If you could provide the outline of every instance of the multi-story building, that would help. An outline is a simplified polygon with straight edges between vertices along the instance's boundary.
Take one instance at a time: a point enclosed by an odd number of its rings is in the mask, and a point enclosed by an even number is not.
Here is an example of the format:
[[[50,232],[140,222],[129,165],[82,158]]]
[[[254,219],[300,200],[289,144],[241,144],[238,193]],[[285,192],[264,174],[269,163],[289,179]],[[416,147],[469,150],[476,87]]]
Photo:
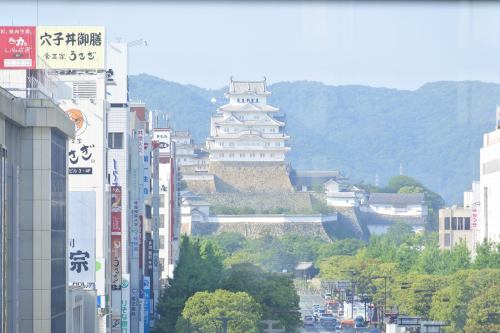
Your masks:
[[[75,133],[74,126],[63,110],[37,89],[24,87],[16,87],[18,98],[0,87],[0,203],[1,241],[2,254],[0,258],[0,331],[9,333],[52,332],[71,332],[71,326],[66,327],[67,317],[72,319],[72,313],[66,313],[68,275],[66,266],[68,206],[68,182],[67,167],[68,139],[72,139]],[[25,71],[9,73],[16,77],[30,75]],[[79,261],[79,265],[83,265],[84,261]]]
[[[286,154],[290,149],[285,142],[290,138],[284,132],[285,123],[276,117],[280,109],[267,104],[267,99],[271,93],[267,91],[266,80],[260,81],[235,81],[231,78],[228,92],[225,97],[229,98],[229,103],[218,108],[216,114],[211,117],[210,135],[206,142],[210,161],[217,161],[284,162]]]
[[[159,231],[159,246],[160,278],[163,284],[168,278],[172,278],[176,262],[178,259],[178,252],[180,229],[180,214],[178,206],[177,182],[176,153],[176,144],[172,140],[172,130],[167,128],[155,128],[153,138],[159,144],[159,173],[158,177],[160,202],[159,211],[160,216]]]
[[[487,240],[491,242],[500,242],[500,107],[497,107],[496,113],[497,115],[497,122],[495,130],[484,135],[483,146],[480,151],[480,213],[478,237],[477,241],[480,242]]]
[[[439,210],[439,243],[441,249],[449,249],[463,242],[469,249],[473,249],[474,245],[474,236],[473,231],[471,228],[471,209],[467,207],[448,207]]]

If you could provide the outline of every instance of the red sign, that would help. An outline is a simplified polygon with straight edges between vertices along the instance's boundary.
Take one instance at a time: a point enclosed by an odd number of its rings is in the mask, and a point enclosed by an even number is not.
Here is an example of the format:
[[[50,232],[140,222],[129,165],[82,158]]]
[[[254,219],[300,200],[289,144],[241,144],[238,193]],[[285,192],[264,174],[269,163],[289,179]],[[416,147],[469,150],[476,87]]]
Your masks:
[[[32,26],[0,26],[0,69],[36,69],[36,29]]]
[[[111,208],[111,233],[117,235],[121,235],[121,222],[122,206],[121,199],[122,201],[121,190],[121,186],[111,186],[111,199],[112,203]]]

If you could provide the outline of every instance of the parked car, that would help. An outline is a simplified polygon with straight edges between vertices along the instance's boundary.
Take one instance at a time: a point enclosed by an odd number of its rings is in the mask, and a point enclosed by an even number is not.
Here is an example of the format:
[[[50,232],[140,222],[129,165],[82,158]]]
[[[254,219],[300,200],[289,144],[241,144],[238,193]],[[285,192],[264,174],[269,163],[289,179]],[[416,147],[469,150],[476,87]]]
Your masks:
[[[304,315],[303,322],[304,326],[310,326],[314,325],[314,317],[310,315],[306,315],[305,317]]]
[[[319,321],[320,316],[325,313],[325,309],[323,308],[318,308],[314,311],[313,315],[315,318],[315,319]]]

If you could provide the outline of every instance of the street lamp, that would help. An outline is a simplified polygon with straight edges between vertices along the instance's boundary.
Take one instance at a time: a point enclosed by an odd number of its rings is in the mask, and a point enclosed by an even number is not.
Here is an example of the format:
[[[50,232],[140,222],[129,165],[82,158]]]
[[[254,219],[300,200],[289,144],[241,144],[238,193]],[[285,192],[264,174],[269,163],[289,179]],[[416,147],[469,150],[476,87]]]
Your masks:
[[[384,302],[382,316],[381,324],[383,328],[386,308],[387,294],[387,279],[391,279],[391,277],[389,276],[372,276],[371,279],[384,279]]]

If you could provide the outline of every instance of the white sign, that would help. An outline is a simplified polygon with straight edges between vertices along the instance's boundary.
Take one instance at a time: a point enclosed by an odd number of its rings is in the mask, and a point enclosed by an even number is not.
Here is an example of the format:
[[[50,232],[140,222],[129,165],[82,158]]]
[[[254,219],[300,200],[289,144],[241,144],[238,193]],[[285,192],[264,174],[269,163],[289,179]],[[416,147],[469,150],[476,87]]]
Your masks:
[[[161,155],[170,154],[171,152],[171,131],[168,129],[155,129],[154,132],[153,140],[158,141],[159,147],[159,151]]]
[[[122,274],[121,299],[121,333],[130,333],[130,274]]]
[[[95,262],[95,231],[96,201],[96,194],[92,191],[71,191],[68,194],[68,244],[67,252],[68,260],[68,280],[70,285],[80,285],[87,289],[93,289],[95,286],[95,275],[96,271]]]

